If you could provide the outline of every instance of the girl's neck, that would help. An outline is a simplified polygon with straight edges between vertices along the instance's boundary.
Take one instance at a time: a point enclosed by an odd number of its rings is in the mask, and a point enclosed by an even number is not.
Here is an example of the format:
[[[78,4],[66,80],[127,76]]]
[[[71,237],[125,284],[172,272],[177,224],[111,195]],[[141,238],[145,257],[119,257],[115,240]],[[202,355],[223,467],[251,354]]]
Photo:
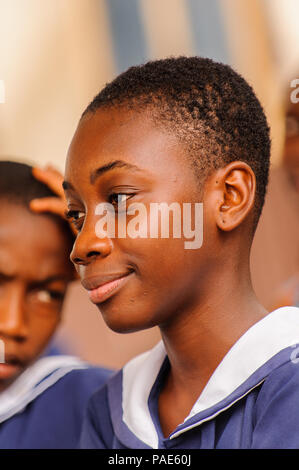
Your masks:
[[[239,278],[237,282],[224,283],[222,290],[217,284],[217,298],[209,292],[204,295],[204,299],[215,299],[211,301],[202,301],[199,305],[177,315],[171,324],[161,327],[161,332],[171,367],[170,372],[173,387],[177,388],[188,389],[193,397],[199,395],[199,391],[203,389],[213,372],[232,346],[251,326],[263,318],[268,313],[257,299],[252,288],[250,278],[243,282]],[[216,284],[210,283],[210,287]]]

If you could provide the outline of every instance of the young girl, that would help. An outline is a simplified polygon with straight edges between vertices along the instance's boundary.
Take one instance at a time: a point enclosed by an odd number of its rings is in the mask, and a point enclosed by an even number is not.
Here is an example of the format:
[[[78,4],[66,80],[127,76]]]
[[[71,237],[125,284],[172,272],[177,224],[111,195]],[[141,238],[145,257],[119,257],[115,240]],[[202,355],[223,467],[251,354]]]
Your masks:
[[[270,313],[259,303],[252,288],[249,265],[251,243],[263,205],[268,178],[270,149],[269,130],[264,113],[251,87],[229,67],[207,59],[182,57],[151,62],[128,70],[105,87],[85,110],[72,141],[67,158],[64,187],[68,205],[68,215],[78,230],[71,257],[90,299],[98,306],[108,326],[115,331],[126,333],[158,325],[163,339],[154,349],[132,360],[90,399],[81,443],[83,448],[284,448],[299,447],[299,425],[298,412],[299,368],[297,359],[299,336],[299,308],[285,307]],[[153,203],[169,209],[168,218],[152,218]],[[187,245],[192,233],[199,242],[196,247]],[[163,233],[166,220],[172,229]],[[203,235],[200,219],[203,206]]]

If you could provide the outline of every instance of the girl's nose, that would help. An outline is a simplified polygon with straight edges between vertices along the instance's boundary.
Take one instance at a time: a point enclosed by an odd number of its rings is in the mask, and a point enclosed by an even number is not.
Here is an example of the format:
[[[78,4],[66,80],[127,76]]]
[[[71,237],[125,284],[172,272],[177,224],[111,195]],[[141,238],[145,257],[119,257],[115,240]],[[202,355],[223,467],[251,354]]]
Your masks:
[[[113,247],[111,239],[107,237],[103,238],[97,237],[94,230],[83,229],[77,236],[70,257],[71,261],[76,265],[84,265],[89,264],[93,259],[99,257],[104,257],[108,256],[111,252]]]

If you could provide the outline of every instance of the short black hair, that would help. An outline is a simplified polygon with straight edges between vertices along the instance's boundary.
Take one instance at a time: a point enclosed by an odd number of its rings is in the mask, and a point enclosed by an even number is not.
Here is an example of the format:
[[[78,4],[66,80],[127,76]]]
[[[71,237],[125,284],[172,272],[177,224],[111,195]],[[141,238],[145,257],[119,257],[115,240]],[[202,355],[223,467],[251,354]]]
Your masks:
[[[251,86],[229,66],[207,58],[195,57],[180,57],[151,61],[143,65],[131,67],[104,87],[88,106],[82,116],[95,112],[102,107],[126,106],[136,111],[151,107],[150,115],[156,125],[162,127],[176,136],[185,145],[194,168],[202,182],[213,171],[233,161],[243,161],[250,165],[256,176],[257,184],[255,207],[254,228],[256,227],[264,202],[268,180],[270,160],[270,133],[264,111]]]
[[[0,161],[0,199],[4,198],[8,201],[20,203],[25,206],[29,206],[30,201],[35,198],[52,197],[55,195],[50,188],[33,177],[32,171],[33,167],[27,164],[15,161]]]
[[[14,161],[0,160],[0,200],[15,204],[21,205],[25,207],[29,210],[29,205],[30,201],[36,198],[52,197],[57,196],[47,185],[35,179],[32,173],[33,167],[25,163]],[[51,218],[59,225],[69,238],[70,243],[73,243],[73,236],[68,223],[59,216],[51,213],[42,213],[44,216],[45,214]]]

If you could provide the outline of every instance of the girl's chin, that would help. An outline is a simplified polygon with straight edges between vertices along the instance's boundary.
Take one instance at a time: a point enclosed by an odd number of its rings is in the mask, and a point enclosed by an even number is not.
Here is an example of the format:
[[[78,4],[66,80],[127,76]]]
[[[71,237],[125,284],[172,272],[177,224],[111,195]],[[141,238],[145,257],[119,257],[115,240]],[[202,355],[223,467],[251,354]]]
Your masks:
[[[136,313],[136,309],[131,315],[128,309],[122,309],[123,313],[117,312],[118,313],[109,311],[109,308],[98,306],[98,307],[107,326],[113,331],[117,333],[122,333],[122,334],[138,332],[156,326],[153,321],[150,321],[147,317],[143,322],[140,314]]]

